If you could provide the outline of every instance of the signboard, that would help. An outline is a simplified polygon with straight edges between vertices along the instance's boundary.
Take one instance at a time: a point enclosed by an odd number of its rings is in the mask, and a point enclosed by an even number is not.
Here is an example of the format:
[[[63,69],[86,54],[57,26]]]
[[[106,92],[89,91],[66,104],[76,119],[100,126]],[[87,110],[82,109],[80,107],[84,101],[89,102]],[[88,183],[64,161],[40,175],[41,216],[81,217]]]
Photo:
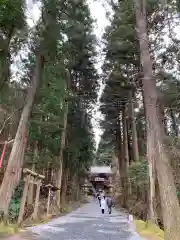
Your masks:
[[[98,182],[96,181],[103,182],[105,181],[105,178],[96,177],[94,180],[94,181]]]

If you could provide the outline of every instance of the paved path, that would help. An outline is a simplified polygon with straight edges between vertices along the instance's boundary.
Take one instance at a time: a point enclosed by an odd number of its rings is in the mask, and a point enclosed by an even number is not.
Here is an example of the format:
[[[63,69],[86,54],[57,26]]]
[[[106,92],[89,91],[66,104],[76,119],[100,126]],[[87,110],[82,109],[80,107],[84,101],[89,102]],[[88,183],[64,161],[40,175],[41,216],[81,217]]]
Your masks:
[[[102,215],[97,201],[95,200],[90,203],[84,205],[80,208],[65,216],[57,218],[58,219],[53,220],[47,224],[42,224],[38,226],[32,227],[29,229],[38,235],[37,239],[40,240],[142,240],[133,230],[128,222],[126,215],[113,210],[112,214],[110,216],[106,211],[105,215]]]

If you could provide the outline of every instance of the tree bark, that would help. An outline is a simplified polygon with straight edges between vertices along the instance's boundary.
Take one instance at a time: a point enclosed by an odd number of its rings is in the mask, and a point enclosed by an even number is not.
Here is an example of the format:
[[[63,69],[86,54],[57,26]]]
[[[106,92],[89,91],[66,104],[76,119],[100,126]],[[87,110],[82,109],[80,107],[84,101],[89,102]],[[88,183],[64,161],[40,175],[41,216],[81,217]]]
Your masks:
[[[4,213],[6,215],[8,214],[8,210],[9,204],[15,188],[18,184],[20,180],[24,157],[25,150],[27,142],[28,130],[28,124],[35,97],[36,92],[40,81],[40,76],[41,70],[43,66],[43,60],[41,55],[37,53],[36,59],[36,63],[32,80],[32,87],[28,89],[27,100],[22,112],[18,127],[13,146],[10,155],[8,163],[6,170],[1,187],[0,188],[0,211]]]
[[[65,167],[63,171],[62,181],[61,196],[61,203],[62,205],[65,204],[66,200],[65,197],[66,199],[66,194],[68,181],[69,175],[69,168]]]
[[[124,154],[123,143],[122,128],[123,126],[122,125],[121,114],[119,114],[118,125],[117,123],[116,137],[117,145],[118,161],[119,172],[120,180],[120,186],[121,190],[120,192],[123,197],[124,189],[123,175],[124,169]],[[123,205],[123,198],[121,198],[121,205]]]
[[[128,135],[127,120],[127,109],[125,104],[123,111],[122,117],[123,125],[123,138],[124,152],[125,164],[128,168],[129,164],[129,156],[128,141]]]
[[[11,40],[13,36],[14,28],[12,27],[8,33],[6,39],[2,39],[4,38],[0,36],[1,49],[0,56],[1,60],[0,63],[0,92],[2,91],[4,84],[8,79],[10,75],[10,58],[11,60],[10,51],[10,46]]]
[[[148,199],[148,207],[147,216],[147,220],[152,223],[155,224],[157,223],[156,208],[156,201],[155,184],[156,178],[157,178],[155,170],[155,157],[156,159],[155,151],[153,151],[154,145],[154,139],[151,131],[147,131],[147,148],[148,164],[149,180]],[[145,115],[147,116],[146,111],[147,110],[145,105],[144,92],[143,93],[143,102],[145,111]]]
[[[122,207],[126,208],[127,207],[128,193],[128,179],[127,172],[129,164],[129,159],[128,144],[127,127],[126,110],[126,105],[125,105],[122,112],[123,131],[123,146],[124,158],[122,160],[122,166],[120,174],[121,181],[123,193],[122,203]]]
[[[134,106],[132,94],[132,90],[130,90],[130,115],[132,127],[132,142],[133,156],[135,161],[138,161],[139,159],[139,154],[138,141],[137,134],[136,123],[134,111]]]
[[[162,94],[159,89],[157,89],[157,93],[158,97],[157,104],[156,103],[158,110],[159,108],[159,118],[162,124],[160,125],[164,126],[162,128],[163,132],[162,134],[166,133],[164,134],[168,135],[167,126],[167,120],[165,115],[164,106],[164,100]]]
[[[120,174],[122,166],[122,163],[124,156],[122,142],[122,137],[121,124],[120,115],[119,118],[117,126],[116,137],[117,144],[118,160],[119,174]]]
[[[28,192],[27,201],[28,204],[32,204],[33,203],[34,193],[34,185],[33,183],[29,183],[29,188]],[[33,160],[32,167],[32,171],[35,172],[35,166],[37,162],[38,152],[38,141],[35,141],[34,146]]]
[[[156,212],[155,204],[156,200],[155,193],[155,182],[156,178],[155,167],[155,162],[156,158],[155,153],[153,150],[154,147],[153,136],[151,136],[151,131],[148,131],[147,134],[147,151],[148,161],[149,179],[149,195],[148,208],[149,206],[148,213],[148,221],[154,224],[156,224],[157,223]]]
[[[119,169],[118,169],[120,173],[121,160],[120,162],[122,154],[122,140],[121,127],[121,123],[120,116],[119,114],[118,121],[116,132],[116,141],[117,147],[116,145],[117,151],[118,161],[118,165]]]
[[[63,153],[65,146],[66,135],[67,125],[68,109],[68,102],[66,102],[64,116],[63,124],[64,126],[63,131],[61,137],[60,149],[59,158],[59,166],[57,172],[57,180],[56,185],[59,189],[56,193],[56,197],[55,195],[57,207],[60,208],[61,194],[62,177],[63,160]]]
[[[147,142],[149,150],[154,151],[155,157],[155,166],[157,174],[158,181],[160,193],[162,212],[165,231],[165,240],[178,240],[180,235],[180,209],[178,199],[176,194],[176,190],[172,171],[164,143],[163,139],[165,135],[164,131],[164,127],[162,123],[159,118],[159,107],[157,106],[158,100],[158,94],[155,81],[153,78],[152,62],[150,56],[149,46],[149,42],[147,32],[146,10],[145,8],[144,1],[140,0],[134,0],[136,13],[137,32],[139,40],[141,57],[141,62],[143,69],[144,78],[142,79],[144,96],[145,105],[146,109],[147,129],[148,135],[152,140]],[[148,159],[149,163],[152,162],[148,152]],[[153,145],[149,145],[150,142]]]
[[[169,110],[171,119],[172,125],[173,134],[176,136],[178,136],[179,132],[178,125],[176,119],[176,117],[171,107]]]

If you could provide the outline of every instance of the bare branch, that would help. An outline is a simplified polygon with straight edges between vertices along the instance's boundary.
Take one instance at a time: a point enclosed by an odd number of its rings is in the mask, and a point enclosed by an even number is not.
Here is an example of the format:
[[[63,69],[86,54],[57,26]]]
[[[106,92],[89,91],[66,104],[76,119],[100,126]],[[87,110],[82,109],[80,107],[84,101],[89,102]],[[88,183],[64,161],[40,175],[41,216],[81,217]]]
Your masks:
[[[1,135],[5,127],[6,123],[10,118],[9,116],[4,122],[2,127],[0,131],[0,135]]]

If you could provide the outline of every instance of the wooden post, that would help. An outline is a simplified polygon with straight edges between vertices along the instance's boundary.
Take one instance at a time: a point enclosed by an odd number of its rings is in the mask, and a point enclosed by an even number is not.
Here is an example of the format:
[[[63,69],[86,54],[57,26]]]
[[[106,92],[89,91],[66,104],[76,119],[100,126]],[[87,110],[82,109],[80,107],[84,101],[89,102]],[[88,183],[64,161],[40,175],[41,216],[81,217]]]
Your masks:
[[[35,221],[37,218],[38,211],[39,201],[40,190],[41,184],[41,179],[37,180],[37,182],[36,195],[34,209],[33,216],[32,216]]]
[[[28,204],[32,204],[33,202],[33,187],[34,187],[32,183],[29,184],[29,189],[27,198],[27,202]]]
[[[29,188],[28,192],[27,201],[28,204],[33,204],[34,192],[34,178],[32,175],[32,180],[29,184]],[[32,172],[35,172],[35,163],[33,163],[32,170]]]
[[[23,195],[21,201],[20,207],[20,211],[18,219],[18,225],[20,225],[22,223],[24,212],[25,205],[28,191],[30,177],[29,174],[26,178],[25,176],[25,184],[23,192]]]
[[[48,191],[49,189],[48,194],[47,208],[47,217],[49,215],[50,205],[50,200],[51,192],[51,188],[49,186]]]
[[[27,197],[27,204],[33,204],[33,196],[34,182],[34,178],[35,177],[31,176],[29,184],[29,187]]]

